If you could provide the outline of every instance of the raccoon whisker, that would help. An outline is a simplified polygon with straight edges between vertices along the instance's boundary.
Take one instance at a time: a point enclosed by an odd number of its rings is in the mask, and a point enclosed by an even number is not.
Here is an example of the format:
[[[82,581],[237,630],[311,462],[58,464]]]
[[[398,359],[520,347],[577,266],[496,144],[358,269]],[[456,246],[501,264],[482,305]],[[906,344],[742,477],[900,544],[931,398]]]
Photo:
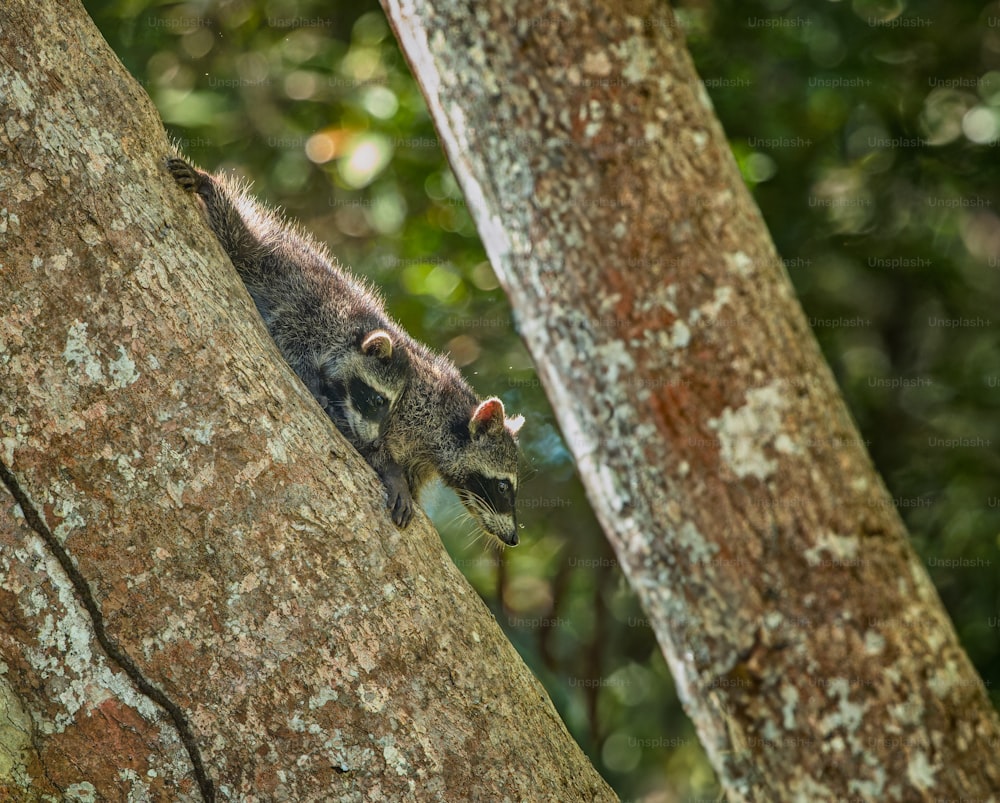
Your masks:
[[[497,537],[488,537],[486,543],[488,548],[499,555],[503,553],[507,547],[507,544],[503,542]]]
[[[474,517],[463,504],[455,513],[454,518],[456,522],[474,521]]]
[[[466,514],[466,521],[470,526],[467,530],[465,536],[469,540],[468,542],[470,547],[475,547],[482,541],[485,545],[497,540],[476,524],[471,515]]]
[[[464,508],[460,507],[457,511],[450,516],[446,523],[449,528],[457,528],[457,526],[465,521],[469,518],[469,514]]]
[[[480,527],[472,514],[468,511],[464,505],[459,505],[449,520],[449,525],[458,529],[462,525],[471,525],[471,529],[478,531],[477,537],[485,536],[489,534]],[[466,532],[462,533],[463,537],[470,534],[468,526]]]
[[[464,502],[471,502],[475,506],[492,512],[496,512],[492,505],[483,497],[468,489],[458,489],[457,493],[460,499]]]

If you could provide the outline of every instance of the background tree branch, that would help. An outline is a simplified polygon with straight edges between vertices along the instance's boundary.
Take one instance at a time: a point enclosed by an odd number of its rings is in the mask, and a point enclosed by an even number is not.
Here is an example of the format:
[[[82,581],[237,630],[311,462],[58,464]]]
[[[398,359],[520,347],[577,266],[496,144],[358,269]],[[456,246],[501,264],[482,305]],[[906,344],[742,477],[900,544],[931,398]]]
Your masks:
[[[689,713],[731,799],[925,799],[987,796],[1000,787],[1000,769],[994,759],[999,722],[847,412],[761,218],[742,181],[669,7],[650,1],[590,4],[585,10],[543,0],[478,3],[473,14],[465,3],[382,0],[432,112],[495,269],[506,290],[600,520],[647,612]]]
[[[5,613],[0,647],[7,670],[0,689],[15,726],[2,729],[5,792],[25,795],[86,790],[105,800],[136,793],[179,800],[216,796],[220,799],[611,799],[615,798],[571,739],[542,690],[447,556],[423,516],[403,534],[388,521],[378,480],[338,434],[277,355],[238,279],[189,200],[161,169],[168,143],[152,104],[107,47],[78,3],[13,1],[0,12],[0,140],[5,156],[0,166],[0,460],[6,489],[0,497],[0,595]],[[83,763],[77,750],[86,742],[97,755]]]

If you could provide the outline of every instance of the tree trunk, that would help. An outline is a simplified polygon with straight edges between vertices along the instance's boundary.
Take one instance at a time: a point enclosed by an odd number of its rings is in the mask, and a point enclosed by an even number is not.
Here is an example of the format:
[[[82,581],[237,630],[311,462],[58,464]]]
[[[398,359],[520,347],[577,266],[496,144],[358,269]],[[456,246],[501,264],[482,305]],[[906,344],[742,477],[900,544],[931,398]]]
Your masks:
[[[193,205],[162,168],[168,142],[149,100],[110,51],[77,2],[11,0],[0,14],[0,479],[0,799],[196,800],[611,800],[615,797],[573,742],[543,691],[449,559],[424,516],[402,533],[388,521],[381,486],[280,359],[240,282]]]
[[[382,0],[429,104],[445,147],[576,460],[591,500],[627,577],[643,601],[682,698],[731,800],[916,800],[987,797],[1000,788],[996,716],[862,443],[804,318],[757,208],[746,190],[670,9],[655,0],[599,1],[583,7],[541,0],[465,2]]]

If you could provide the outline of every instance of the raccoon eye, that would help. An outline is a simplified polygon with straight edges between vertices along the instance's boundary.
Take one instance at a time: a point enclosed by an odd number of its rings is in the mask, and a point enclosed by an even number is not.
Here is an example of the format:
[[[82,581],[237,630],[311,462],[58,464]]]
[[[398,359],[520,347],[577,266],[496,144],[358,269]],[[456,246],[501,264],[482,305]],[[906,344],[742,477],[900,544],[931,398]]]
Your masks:
[[[497,483],[497,489],[500,494],[506,495],[510,490],[510,483],[506,480],[499,480]]]
[[[373,404],[377,407],[385,407],[388,403],[388,399],[383,395],[375,393],[372,399]]]

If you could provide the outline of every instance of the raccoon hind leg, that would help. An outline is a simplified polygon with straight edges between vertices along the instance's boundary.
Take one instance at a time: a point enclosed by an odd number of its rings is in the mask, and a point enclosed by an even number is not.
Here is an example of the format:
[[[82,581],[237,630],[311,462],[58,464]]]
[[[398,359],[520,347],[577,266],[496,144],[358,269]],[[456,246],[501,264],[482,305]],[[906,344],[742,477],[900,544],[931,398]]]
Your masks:
[[[168,157],[166,160],[166,167],[171,174],[178,185],[188,192],[197,192],[200,188],[204,181],[202,174],[196,169],[179,157]]]

